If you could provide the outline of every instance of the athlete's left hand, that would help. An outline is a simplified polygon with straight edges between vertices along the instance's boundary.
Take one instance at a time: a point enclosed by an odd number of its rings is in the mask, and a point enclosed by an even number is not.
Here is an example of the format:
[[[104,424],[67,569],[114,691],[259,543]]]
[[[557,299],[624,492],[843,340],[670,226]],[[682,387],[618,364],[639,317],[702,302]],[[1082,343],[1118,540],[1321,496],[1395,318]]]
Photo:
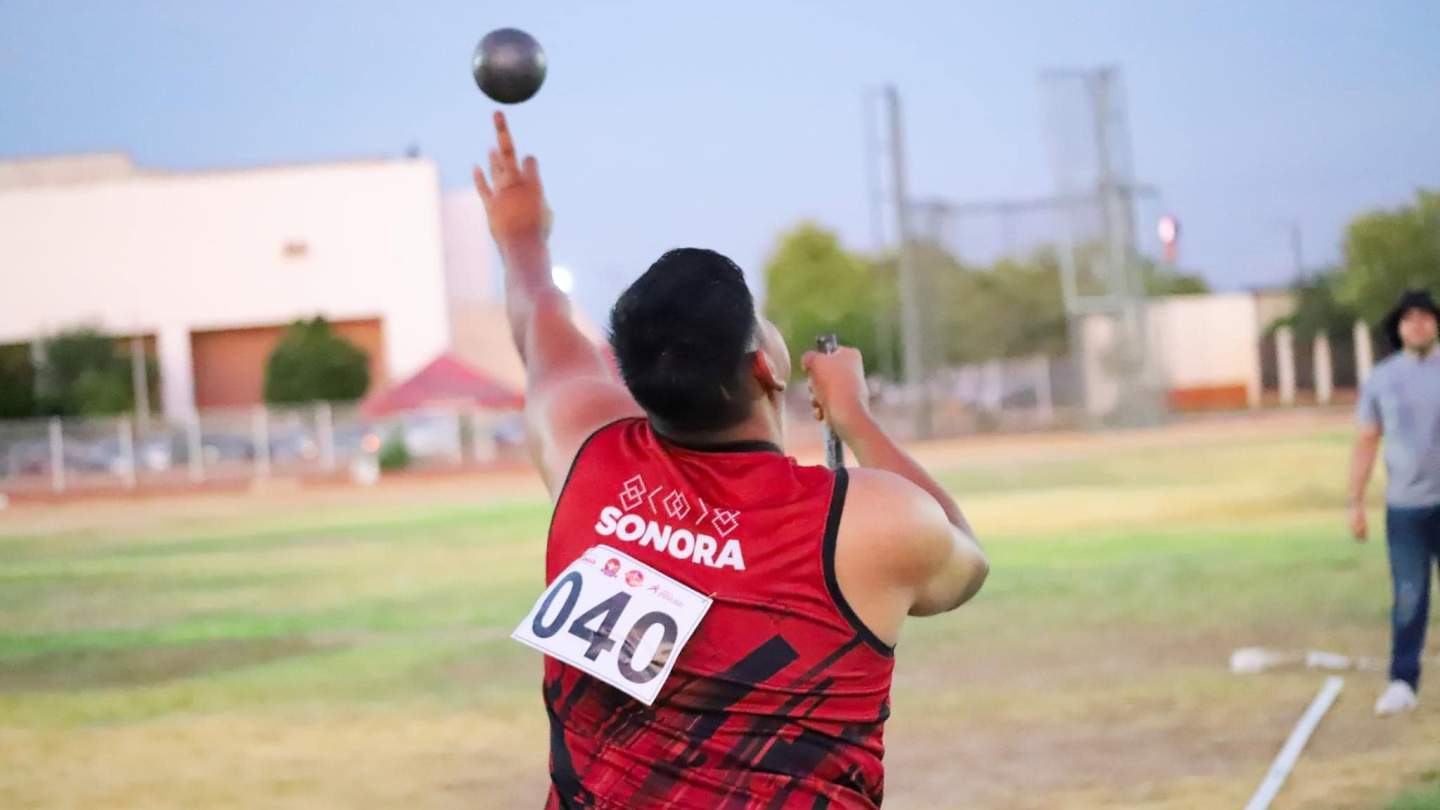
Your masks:
[[[545,200],[536,158],[528,155],[522,163],[517,162],[515,146],[504,113],[496,111],[494,118],[498,147],[489,152],[490,176],[488,183],[484,171],[477,165],[473,171],[476,188],[484,204],[491,232],[502,254],[515,245],[534,240],[544,243],[548,238],[552,216]]]
[[[861,353],[853,347],[839,346],[832,354],[808,350],[802,357],[802,366],[810,375],[811,404],[817,420],[826,420],[843,440],[848,439],[853,429],[870,420],[868,390]]]

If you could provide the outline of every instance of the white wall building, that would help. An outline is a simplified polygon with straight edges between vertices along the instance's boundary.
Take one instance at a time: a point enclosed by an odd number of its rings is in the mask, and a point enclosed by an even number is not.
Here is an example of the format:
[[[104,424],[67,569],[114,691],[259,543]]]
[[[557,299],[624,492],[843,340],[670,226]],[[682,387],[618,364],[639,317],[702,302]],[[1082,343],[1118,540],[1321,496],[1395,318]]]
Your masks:
[[[1262,388],[1260,349],[1264,327],[1257,297],[1250,293],[1172,296],[1153,300],[1147,309],[1151,353],[1163,376],[1172,407],[1239,406],[1255,407],[1259,404]]]
[[[374,160],[187,173],[158,172],[135,168],[123,155],[0,161],[0,343],[26,342],[87,322],[113,334],[154,337],[161,374],[164,412],[180,418],[200,407],[258,402],[259,366],[286,323],[318,314],[343,325],[341,331],[371,352],[373,385],[409,374],[448,348],[451,340],[437,170],[429,160]]]
[[[1149,300],[1145,309],[1147,366],[1146,383],[1160,390],[1170,410],[1178,411],[1257,407],[1263,395],[1262,358],[1264,335],[1271,322],[1293,310],[1293,296],[1287,293],[1246,292],[1171,296]],[[1118,407],[1123,393],[1117,377],[1108,368],[1119,334],[1115,321],[1101,316],[1088,316],[1083,323],[1084,348],[1083,365],[1086,406],[1091,415],[1103,415]]]

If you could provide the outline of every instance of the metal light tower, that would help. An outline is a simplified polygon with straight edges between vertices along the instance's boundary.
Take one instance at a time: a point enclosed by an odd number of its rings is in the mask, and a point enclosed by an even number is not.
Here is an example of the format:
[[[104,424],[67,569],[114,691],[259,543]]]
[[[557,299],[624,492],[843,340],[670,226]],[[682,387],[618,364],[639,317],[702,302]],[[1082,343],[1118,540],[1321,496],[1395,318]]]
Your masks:
[[[916,397],[914,429],[917,437],[927,438],[932,430],[930,400],[924,365],[924,343],[907,191],[901,109],[898,91],[894,85],[888,85],[884,91],[887,104],[891,165],[891,181],[896,231],[903,382],[912,397]]]

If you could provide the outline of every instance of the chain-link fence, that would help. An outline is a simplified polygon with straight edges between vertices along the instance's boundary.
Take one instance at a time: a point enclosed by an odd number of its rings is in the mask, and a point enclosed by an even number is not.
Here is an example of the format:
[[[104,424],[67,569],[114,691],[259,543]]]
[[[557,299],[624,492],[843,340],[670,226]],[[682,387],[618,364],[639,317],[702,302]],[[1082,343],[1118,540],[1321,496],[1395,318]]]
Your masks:
[[[351,404],[318,403],[311,406],[202,411],[195,419],[177,422],[128,416],[0,421],[0,491],[29,492],[178,487],[283,477],[362,476],[375,467],[434,469],[475,467],[523,458],[523,427],[518,413],[498,413],[465,408],[432,408],[370,419]]]
[[[1150,342],[1147,301],[1154,280],[1168,277],[1168,269],[1153,258],[1139,222],[1153,221],[1159,213],[1156,191],[1134,181],[1123,87],[1117,70],[1105,69],[1046,73],[1041,82],[1054,183],[1051,194],[1002,199],[957,201],[938,197],[910,203],[914,233],[934,262],[951,265],[920,274],[927,287],[920,310],[927,377],[966,379],[995,373],[967,371],[962,366],[978,363],[985,369],[1039,353],[1048,356],[1051,367],[1064,369],[1047,397],[1053,406],[1081,414],[1087,424],[1134,425],[1155,423],[1164,411],[1165,369]]]

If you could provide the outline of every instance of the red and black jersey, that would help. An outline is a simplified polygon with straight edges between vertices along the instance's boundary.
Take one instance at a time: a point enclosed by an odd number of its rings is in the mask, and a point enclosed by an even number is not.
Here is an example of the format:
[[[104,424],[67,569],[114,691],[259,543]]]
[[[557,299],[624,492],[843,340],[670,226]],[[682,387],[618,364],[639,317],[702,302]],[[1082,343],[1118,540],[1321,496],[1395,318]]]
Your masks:
[[[547,541],[547,582],[596,543],[608,543],[715,600],[677,660],[670,678],[650,707],[553,658],[545,658],[543,694],[551,725],[551,789],[547,807],[615,810],[656,807],[715,809],[878,808],[883,795],[882,730],[889,711],[893,651],[861,624],[839,591],[833,565],[836,532],[848,483],[846,472],[799,464],[768,442],[748,442],[703,448],[683,447],[658,436],[645,419],[624,419],[598,430],[579,451],[558,500]],[[665,535],[686,539],[661,550],[653,539]]]

